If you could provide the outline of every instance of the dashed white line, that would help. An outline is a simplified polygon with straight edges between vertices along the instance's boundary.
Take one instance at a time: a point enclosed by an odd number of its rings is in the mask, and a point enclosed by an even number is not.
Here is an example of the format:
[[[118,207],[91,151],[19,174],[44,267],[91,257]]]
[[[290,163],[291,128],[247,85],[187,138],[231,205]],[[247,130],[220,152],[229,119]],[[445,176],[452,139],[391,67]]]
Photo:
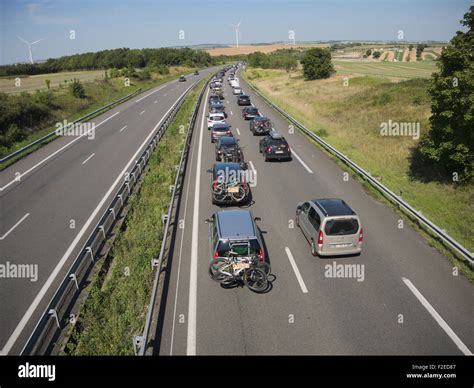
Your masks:
[[[127,128],[127,125],[125,125],[125,126],[121,128],[119,132],[121,132]]]
[[[305,284],[300,272],[298,268],[291,252],[289,248],[285,246],[285,250],[291,265],[294,271],[301,289],[303,293],[308,293],[308,291]]]
[[[95,154],[96,153],[92,153],[89,157],[82,162],[82,166],[83,165],[89,161]]]
[[[199,232],[199,208],[201,167],[204,126],[205,114],[203,113],[202,116],[199,138],[196,172],[193,215],[191,249],[189,293],[188,316],[187,347],[187,355],[196,355],[196,333],[197,325],[196,321],[197,313],[197,271]],[[209,89],[207,89],[203,110],[205,113],[209,93]]]
[[[230,115],[233,115],[233,113],[234,112],[230,111]]]
[[[16,228],[31,214],[29,213],[27,213],[14,225],[2,236],[1,235],[0,240],[3,240]]]
[[[418,290],[408,278],[402,277],[403,281],[410,290],[425,308],[456,345],[464,355],[472,355],[472,352],[468,348],[462,341],[455,333],[446,322],[438,313],[432,306],[428,301]]]
[[[297,153],[292,150],[292,156],[293,154],[300,163],[308,172],[308,173],[313,174],[313,172],[308,166]]]
[[[29,173],[48,160],[69,146],[83,137],[89,135],[89,132],[85,132],[85,133],[81,135],[54,152],[21,174],[10,182],[4,186],[0,188],[0,191],[2,191],[6,188],[13,184],[15,182],[19,182],[22,177]],[[96,129],[98,127],[115,116],[121,112],[116,112],[116,113],[105,119],[100,123],[95,126]]]
[[[145,113],[145,110],[142,110],[144,111],[140,112],[141,115]]]
[[[238,128],[236,128],[236,131],[239,136],[240,134],[240,132]]]

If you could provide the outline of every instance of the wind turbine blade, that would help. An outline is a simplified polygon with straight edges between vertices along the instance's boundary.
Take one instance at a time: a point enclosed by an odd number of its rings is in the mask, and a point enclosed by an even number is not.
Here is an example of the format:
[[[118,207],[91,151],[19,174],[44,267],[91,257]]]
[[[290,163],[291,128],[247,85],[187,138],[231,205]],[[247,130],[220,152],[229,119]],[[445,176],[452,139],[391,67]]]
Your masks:
[[[17,35],[17,38],[23,42],[27,44],[31,44],[30,43],[21,37]]]
[[[42,39],[44,38],[40,39],[29,44],[31,45],[35,44],[45,39]]]

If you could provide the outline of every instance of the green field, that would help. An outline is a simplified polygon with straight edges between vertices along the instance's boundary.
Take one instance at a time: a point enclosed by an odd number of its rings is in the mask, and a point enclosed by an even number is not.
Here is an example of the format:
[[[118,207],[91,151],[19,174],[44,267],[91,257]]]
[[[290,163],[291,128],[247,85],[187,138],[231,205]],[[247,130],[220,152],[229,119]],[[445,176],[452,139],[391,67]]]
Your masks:
[[[362,77],[355,75],[349,76],[349,86],[343,87],[343,77],[346,73],[340,71],[329,79],[313,81],[304,81],[301,72],[288,73],[280,70],[254,69],[247,70],[246,77],[266,95],[281,107],[318,134],[322,134],[327,141],[379,179],[395,193],[402,189],[404,199],[472,251],[474,247],[472,236],[472,225],[474,225],[474,185],[456,187],[455,185],[436,182],[425,183],[411,178],[409,170],[411,150],[419,141],[409,137],[380,137],[380,124],[389,120],[400,122],[420,122],[421,134],[429,130],[430,100],[427,90],[428,80],[423,78],[409,79],[395,82],[389,77],[380,78],[378,71],[382,69],[397,75],[397,79],[414,78],[414,74],[422,73],[425,77],[429,76],[429,68],[426,63],[416,63],[388,64],[378,63],[365,68],[366,74]],[[348,69],[359,70],[359,66],[351,62],[347,64]],[[404,68],[407,74],[401,74]]]
[[[11,93],[31,92],[37,90],[43,90],[47,89],[46,80],[50,80],[50,88],[58,88],[59,86],[71,81],[74,79],[78,79],[82,82],[90,82],[104,78],[104,70],[93,70],[91,71],[85,71],[65,72],[46,74],[42,74],[30,76],[20,76],[20,86],[16,86],[15,82],[15,77],[4,77],[0,78],[0,92]]]
[[[383,61],[377,62],[341,60],[334,59],[333,62],[338,75],[368,75],[378,77],[384,77],[396,80],[399,80],[415,78],[429,78],[433,72],[437,70],[436,62],[432,61],[408,62],[387,62]]]

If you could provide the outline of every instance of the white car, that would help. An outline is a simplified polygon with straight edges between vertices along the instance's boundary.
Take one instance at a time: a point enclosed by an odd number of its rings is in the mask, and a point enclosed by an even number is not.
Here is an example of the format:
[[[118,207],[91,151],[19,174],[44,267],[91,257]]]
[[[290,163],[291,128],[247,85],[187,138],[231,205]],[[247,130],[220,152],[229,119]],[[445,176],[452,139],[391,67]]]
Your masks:
[[[208,125],[208,129],[211,129],[214,123],[225,123],[225,115],[222,113],[210,113],[208,116],[208,121],[207,119]]]
[[[230,81],[230,86],[234,88],[237,87],[241,86],[239,84],[239,80],[237,79],[235,79]]]
[[[238,95],[243,94],[243,92],[241,88],[240,87],[237,87],[233,88],[233,95]]]

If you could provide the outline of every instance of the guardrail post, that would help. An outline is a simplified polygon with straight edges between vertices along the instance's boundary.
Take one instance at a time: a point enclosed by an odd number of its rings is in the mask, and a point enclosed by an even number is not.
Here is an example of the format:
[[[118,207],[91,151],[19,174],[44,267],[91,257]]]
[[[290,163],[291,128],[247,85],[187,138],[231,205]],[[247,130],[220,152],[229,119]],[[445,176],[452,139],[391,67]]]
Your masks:
[[[49,315],[55,318],[57,326],[60,329],[61,328],[59,320],[57,313],[58,312],[54,309],[50,309],[48,312]]]
[[[79,288],[77,278],[75,274],[76,273],[73,273],[69,275],[69,278],[75,282],[76,289],[79,290]]]
[[[168,220],[168,215],[166,214],[162,214],[162,221],[163,225],[166,224],[167,220]]]
[[[152,259],[151,261],[151,265],[152,271],[153,269],[158,267],[159,261],[158,259]]]
[[[133,339],[134,352],[136,356],[137,355],[142,354],[143,350],[144,342],[143,336],[134,336]]]
[[[95,262],[94,256],[92,252],[92,248],[91,247],[87,247],[85,248],[86,252],[88,252],[90,254],[92,263],[96,263]]]
[[[97,228],[100,230],[101,230],[103,235],[104,239],[106,239],[106,235],[104,226],[102,225]]]
[[[116,220],[116,216],[114,208],[110,208],[109,211],[112,213],[114,221]]]

